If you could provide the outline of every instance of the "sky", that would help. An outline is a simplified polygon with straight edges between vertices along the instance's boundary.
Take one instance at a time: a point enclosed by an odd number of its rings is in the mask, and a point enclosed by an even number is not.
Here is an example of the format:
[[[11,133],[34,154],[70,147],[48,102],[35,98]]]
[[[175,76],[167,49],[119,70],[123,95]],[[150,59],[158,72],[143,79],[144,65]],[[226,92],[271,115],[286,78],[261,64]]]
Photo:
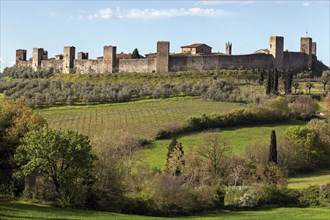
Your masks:
[[[161,40],[170,41],[170,52],[180,52],[180,46],[196,43],[205,43],[212,47],[213,52],[224,52],[226,41],[232,42],[233,54],[248,54],[260,49],[269,48],[269,37],[275,35],[284,37],[284,49],[291,51],[300,51],[300,37],[310,36],[317,44],[317,58],[329,66],[330,62],[330,0],[320,1],[220,1],[216,0],[174,1],[63,1],[30,1],[0,0],[1,14],[0,54],[1,72],[4,67],[11,66],[15,63],[15,49],[27,49],[27,58],[32,57],[32,48],[37,47],[47,49],[49,57],[63,53],[63,46],[75,46],[77,51],[89,52],[89,59],[95,59],[103,54],[103,46],[108,45],[117,46],[117,52],[131,53],[137,47],[141,55],[156,51],[156,43]]]

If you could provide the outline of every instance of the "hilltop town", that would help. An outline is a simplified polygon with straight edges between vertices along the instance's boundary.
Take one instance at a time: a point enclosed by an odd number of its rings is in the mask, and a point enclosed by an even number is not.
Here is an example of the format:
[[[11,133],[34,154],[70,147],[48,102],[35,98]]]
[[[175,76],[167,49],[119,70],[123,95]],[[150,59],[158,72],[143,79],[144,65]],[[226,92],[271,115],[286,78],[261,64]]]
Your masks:
[[[288,51],[284,51],[284,37],[280,36],[270,36],[270,45],[268,49],[260,49],[250,54],[242,55],[232,55],[232,42],[226,42],[226,53],[213,53],[211,46],[201,43],[197,43],[181,47],[181,53],[170,53],[170,42],[166,41],[158,41],[157,46],[156,53],[147,54],[139,59],[132,59],[131,54],[117,53],[117,46],[104,46],[103,52],[103,56],[93,59],[89,59],[88,52],[78,52],[76,58],[76,48],[72,46],[65,46],[63,53],[52,58],[48,58],[48,51],[43,48],[33,48],[33,53],[32,58],[27,60],[27,50],[23,49],[16,50],[16,65],[32,67],[34,70],[43,69],[51,69],[56,73],[69,73],[74,72],[82,74],[93,73],[135,72],[172,72],[183,71],[233,69],[276,68],[281,71],[290,70],[297,71],[305,71],[316,70],[320,72],[327,68],[321,62],[317,60],[317,43],[313,41],[311,37],[301,37],[300,42],[300,51],[296,52]]]

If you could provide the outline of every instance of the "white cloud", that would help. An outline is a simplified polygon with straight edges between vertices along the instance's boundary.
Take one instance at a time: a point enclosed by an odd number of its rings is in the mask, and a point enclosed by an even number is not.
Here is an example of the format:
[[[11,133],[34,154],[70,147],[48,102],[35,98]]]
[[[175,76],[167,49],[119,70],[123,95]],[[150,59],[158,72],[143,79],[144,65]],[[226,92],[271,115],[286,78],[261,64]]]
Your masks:
[[[255,3],[255,1],[235,1],[237,0],[227,1],[211,0],[201,0],[203,1],[199,1],[195,4],[200,5],[220,5],[231,4],[235,4],[246,5]]]
[[[308,7],[312,5],[308,2],[304,2],[302,5],[305,7]]]
[[[198,7],[190,8],[183,8],[161,9],[146,8],[144,9],[133,8],[131,9],[122,9],[118,7],[115,9],[107,8],[103,8],[99,9],[97,13],[89,13],[80,11],[81,17],[90,20],[98,18],[105,19],[141,19],[148,20],[146,19],[168,18],[172,17],[193,16],[222,16],[226,14],[224,10],[218,9],[203,9]]]

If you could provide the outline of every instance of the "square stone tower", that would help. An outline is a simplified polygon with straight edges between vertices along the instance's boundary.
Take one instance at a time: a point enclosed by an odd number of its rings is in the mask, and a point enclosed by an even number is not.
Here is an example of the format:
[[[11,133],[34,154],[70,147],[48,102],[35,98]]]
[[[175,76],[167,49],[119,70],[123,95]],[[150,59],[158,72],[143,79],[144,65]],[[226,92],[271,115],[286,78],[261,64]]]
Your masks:
[[[63,73],[70,73],[70,72],[74,66],[75,52],[75,47],[71,46],[66,46],[64,47],[63,60]]]
[[[301,37],[300,44],[300,52],[307,54],[308,58],[308,69],[311,69],[312,67],[312,38],[308,37]]]
[[[308,37],[301,37],[300,44],[300,52],[305,53],[309,55],[312,53],[312,38]]]
[[[168,72],[169,70],[169,61],[170,43],[167,41],[158,41],[157,44],[157,53],[156,68],[156,72],[160,73],[161,72]]]
[[[38,69],[41,65],[41,61],[44,55],[44,49],[42,48],[33,48],[32,63],[32,67],[34,71],[38,70]]]
[[[225,45],[226,47],[226,55],[232,55],[232,43],[228,41]]]
[[[103,72],[106,73],[111,73],[115,72],[116,58],[116,48],[117,47],[109,45],[111,46],[104,46],[103,57]]]
[[[283,70],[283,56],[284,42],[284,38],[281,36],[271,36],[270,39],[270,54],[273,55],[274,59],[274,67],[280,70]]]
[[[78,52],[78,59],[88,59],[88,53],[86,52],[87,53],[82,52]]]
[[[17,50],[16,51],[16,66],[19,62],[20,61],[26,61],[26,55],[27,51],[23,49],[19,49]]]

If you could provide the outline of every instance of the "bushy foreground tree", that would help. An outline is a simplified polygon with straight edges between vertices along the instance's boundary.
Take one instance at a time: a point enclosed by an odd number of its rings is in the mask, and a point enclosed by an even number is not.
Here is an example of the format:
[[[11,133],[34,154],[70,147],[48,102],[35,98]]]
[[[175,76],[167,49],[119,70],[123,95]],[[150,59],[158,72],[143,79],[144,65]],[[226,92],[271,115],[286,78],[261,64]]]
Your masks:
[[[26,133],[30,131],[32,127],[41,127],[46,125],[46,121],[37,113],[32,111],[28,106],[24,99],[20,98],[15,100],[5,99],[1,105],[0,103],[0,181],[1,189],[4,193],[9,192],[18,195],[21,193],[23,184],[16,181],[12,178],[13,170],[17,168],[17,165],[14,160],[13,156],[19,144],[21,139]]]
[[[43,176],[50,179],[55,190],[56,194],[55,196],[61,206],[75,206],[82,202],[83,199],[76,197],[84,195],[84,190],[83,186],[86,185],[86,180],[93,167],[93,163],[96,158],[93,154],[91,145],[88,137],[71,130],[53,130],[46,128],[38,130],[33,130],[26,134],[22,141],[22,145],[17,148],[15,156],[14,156],[19,168],[15,174],[18,178]]]

